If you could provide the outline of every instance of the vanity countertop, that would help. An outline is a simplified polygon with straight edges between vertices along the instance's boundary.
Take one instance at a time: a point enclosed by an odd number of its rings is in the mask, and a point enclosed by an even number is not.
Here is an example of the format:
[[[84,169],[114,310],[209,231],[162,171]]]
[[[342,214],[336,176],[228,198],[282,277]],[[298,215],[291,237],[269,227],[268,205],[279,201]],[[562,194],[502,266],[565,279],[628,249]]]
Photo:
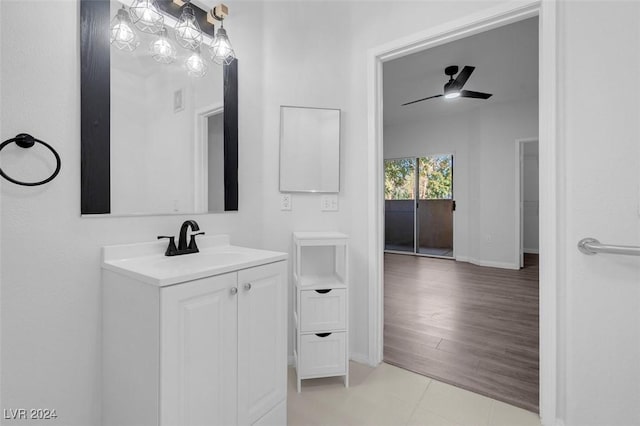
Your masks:
[[[164,256],[167,245],[167,241],[108,246],[102,248],[102,268],[108,270],[119,273],[155,286],[162,287],[247,268],[284,260],[288,257],[288,253],[255,249],[231,245],[228,235],[218,235],[214,236],[205,236],[198,238],[199,253],[176,256]]]

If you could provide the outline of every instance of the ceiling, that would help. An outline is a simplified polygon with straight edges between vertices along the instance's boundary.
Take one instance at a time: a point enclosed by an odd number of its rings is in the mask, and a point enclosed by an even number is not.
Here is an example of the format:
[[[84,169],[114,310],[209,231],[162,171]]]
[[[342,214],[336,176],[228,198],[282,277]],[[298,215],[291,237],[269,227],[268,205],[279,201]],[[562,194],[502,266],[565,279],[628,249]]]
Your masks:
[[[383,77],[384,121],[385,126],[404,124],[412,121],[455,114],[499,103],[535,97],[538,93],[538,18],[535,17],[452,42],[384,63]],[[444,73],[444,68],[450,65],[458,65],[460,70],[466,65],[475,66],[475,70],[465,85],[464,89],[494,94],[487,100],[461,98],[448,100],[441,97],[402,107],[403,103],[434,95],[443,93],[443,86],[449,79]]]

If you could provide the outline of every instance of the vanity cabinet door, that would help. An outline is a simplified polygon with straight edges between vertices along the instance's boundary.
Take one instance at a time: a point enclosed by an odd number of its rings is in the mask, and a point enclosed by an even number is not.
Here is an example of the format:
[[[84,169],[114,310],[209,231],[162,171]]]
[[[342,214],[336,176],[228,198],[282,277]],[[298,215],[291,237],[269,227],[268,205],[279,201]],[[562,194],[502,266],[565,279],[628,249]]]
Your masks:
[[[239,330],[238,387],[238,425],[250,425],[259,420],[271,410],[286,399],[287,358],[286,354],[287,338],[286,331],[287,299],[286,276],[286,262],[283,261],[238,271],[238,326]]]
[[[160,361],[161,365],[160,422],[162,426],[233,425],[237,423],[237,322],[238,315],[237,274],[231,273],[164,288],[161,291],[161,346]]]

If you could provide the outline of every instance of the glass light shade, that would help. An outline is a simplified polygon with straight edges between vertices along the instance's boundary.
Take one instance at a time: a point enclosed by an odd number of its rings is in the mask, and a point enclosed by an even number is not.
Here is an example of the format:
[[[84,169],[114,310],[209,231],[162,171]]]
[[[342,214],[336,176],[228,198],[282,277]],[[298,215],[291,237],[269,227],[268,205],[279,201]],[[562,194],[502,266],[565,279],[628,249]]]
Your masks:
[[[222,65],[229,65],[235,58],[235,53],[228,38],[227,34],[225,29],[221,27],[218,31],[211,48],[211,59],[216,63]]]
[[[208,67],[205,61],[202,57],[200,53],[199,48],[186,59],[185,64],[189,75],[195,77],[202,77],[207,73]]]
[[[450,92],[445,94],[444,97],[447,99],[454,99],[460,97],[460,92],[458,91],[452,91]]]
[[[167,36],[167,32],[166,28],[162,28],[159,33],[158,38],[151,42],[150,49],[153,59],[160,63],[168,64],[174,62],[176,55],[176,50],[172,43],[169,40]]]
[[[163,29],[164,17],[160,11],[155,0],[138,0],[130,9],[131,18],[135,26],[141,31],[149,33],[155,33]]]
[[[129,14],[126,9],[123,8],[119,9],[111,24],[110,33],[110,43],[121,50],[132,51],[136,49],[139,44],[138,38],[135,32],[131,26],[131,19]]]
[[[177,25],[174,27],[176,39],[181,46],[188,49],[194,50],[199,47],[202,42],[203,36],[202,32],[196,19],[192,8],[187,3],[183,10]]]

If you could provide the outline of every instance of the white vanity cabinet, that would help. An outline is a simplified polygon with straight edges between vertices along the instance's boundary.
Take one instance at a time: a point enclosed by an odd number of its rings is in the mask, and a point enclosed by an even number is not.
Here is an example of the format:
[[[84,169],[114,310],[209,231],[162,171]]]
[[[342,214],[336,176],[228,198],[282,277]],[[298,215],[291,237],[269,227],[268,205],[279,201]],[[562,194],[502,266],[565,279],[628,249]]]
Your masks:
[[[159,355],[160,367],[160,425],[202,425],[209,424],[230,425],[238,423],[237,385],[238,367],[238,316],[240,296],[232,294],[231,289],[237,289],[237,273],[231,273],[168,287],[160,291],[160,307],[159,318],[161,326]]]
[[[157,260],[174,267],[175,277],[169,279],[160,272],[154,276],[142,275],[140,271],[154,262],[135,270],[128,262],[103,262],[103,425],[157,425],[161,426],[220,425],[286,425],[287,326],[286,321],[287,303],[286,254],[247,249],[257,258],[247,262],[245,255],[235,271],[231,261],[222,267],[199,267],[199,259],[210,265],[214,258],[234,257],[228,254],[243,251],[238,246],[216,257],[216,248],[208,252]],[[197,276],[212,272],[211,276],[180,281],[187,274],[195,272]],[[119,270],[124,264],[129,270]]]

